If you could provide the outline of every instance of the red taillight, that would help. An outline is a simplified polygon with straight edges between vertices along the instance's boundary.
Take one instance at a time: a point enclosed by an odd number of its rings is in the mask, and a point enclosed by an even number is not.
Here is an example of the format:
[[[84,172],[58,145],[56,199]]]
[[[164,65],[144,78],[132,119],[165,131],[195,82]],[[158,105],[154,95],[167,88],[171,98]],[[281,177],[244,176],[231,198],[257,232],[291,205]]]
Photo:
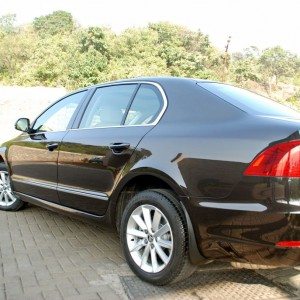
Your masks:
[[[250,164],[244,172],[244,175],[249,176],[257,176],[280,177],[300,177],[300,141],[299,140],[295,141],[292,141],[280,143],[270,147],[265,150],[256,157]]]
[[[281,241],[277,243],[276,242],[276,246],[280,247],[289,248],[300,248],[300,241]]]

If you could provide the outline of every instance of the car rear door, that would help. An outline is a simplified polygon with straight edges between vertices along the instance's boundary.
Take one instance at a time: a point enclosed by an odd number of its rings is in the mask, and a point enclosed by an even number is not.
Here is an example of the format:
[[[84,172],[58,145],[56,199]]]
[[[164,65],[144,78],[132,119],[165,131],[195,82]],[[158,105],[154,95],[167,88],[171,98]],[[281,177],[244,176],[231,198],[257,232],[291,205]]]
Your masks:
[[[75,116],[87,91],[80,91],[64,98],[54,104],[39,116],[34,123],[30,133],[24,133],[15,139],[9,148],[8,155],[8,160],[11,167],[12,180],[14,185],[14,190],[20,193],[42,199],[48,201],[59,203],[57,191],[57,163],[59,146],[71,123],[74,122]]]
[[[166,100],[161,88],[153,84],[127,83],[100,87],[96,89],[83,114],[81,120],[78,119],[77,127],[70,130],[63,139],[59,154],[58,165],[58,191],[60,200],[63,205],[82,211],[98,215],[104,214],[108,204],[108,199],[116,183],[121,172],[142,138],[146,135],[156,123],[166,107]]]

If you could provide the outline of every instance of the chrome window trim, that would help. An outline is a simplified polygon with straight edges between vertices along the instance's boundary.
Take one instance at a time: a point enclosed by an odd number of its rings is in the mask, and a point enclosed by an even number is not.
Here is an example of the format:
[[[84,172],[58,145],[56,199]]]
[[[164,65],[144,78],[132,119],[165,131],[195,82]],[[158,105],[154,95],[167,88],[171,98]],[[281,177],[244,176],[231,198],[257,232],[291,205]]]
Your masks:
[[[110,128],[114,128],[135,127],[139,127],[154,126],[158,124],[166,110],[168,105],[168,102],[167,97],[163,89],[160,84],[154,82],[146,81],[130,81],[126,82],[119,82],[107,84],[100,85],[95,87],[96,89],[106,87],[120,85],[141,84],[147,84],[155,86],[159,91],[162,97],[163,101],[163,107],[162,107],[160,112],[156,118],[153,122],[148,124],[128,125],[122,125],[108,126],[90,127],[78,128],[72,128],[68,129],[71,131],[78,130],[86,130]]]

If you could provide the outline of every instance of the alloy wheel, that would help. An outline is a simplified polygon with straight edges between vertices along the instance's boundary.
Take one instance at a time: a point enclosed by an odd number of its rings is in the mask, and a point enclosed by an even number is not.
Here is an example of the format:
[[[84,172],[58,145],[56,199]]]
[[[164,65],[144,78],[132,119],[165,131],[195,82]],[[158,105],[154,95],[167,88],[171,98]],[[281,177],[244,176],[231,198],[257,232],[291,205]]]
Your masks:
[[[127,225],[127,245],[131,256],[134,261],[143,271],[151,273],[157,273],[163,270],[168,264],[172,255],[173,249],[173,239],[172,230],[168,220],[161,210],[152,205],[141,205],[134,210],[130,216]]]
[[[5,171],[0,171],[0,206],[5,207],[11,206],[17,199],[12,190],[10,181],[8,173]]]

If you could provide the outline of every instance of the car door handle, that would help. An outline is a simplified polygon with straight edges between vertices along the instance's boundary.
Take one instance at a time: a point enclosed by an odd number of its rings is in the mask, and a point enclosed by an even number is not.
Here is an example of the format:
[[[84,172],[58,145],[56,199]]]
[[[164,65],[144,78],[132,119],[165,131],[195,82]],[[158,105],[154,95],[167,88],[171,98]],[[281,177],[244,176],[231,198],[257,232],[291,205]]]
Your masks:
[[[127,150],[130,146],[130,144],[128,143],[113,143],[111,144],[110,144],[109,148],[111,149],[114,154],[120,154],[124,151]]]
[[[52,152],[53,151],[58,148],[58,143],[49,143],[51,144],[47,144],[46,147],[48,150]]]

